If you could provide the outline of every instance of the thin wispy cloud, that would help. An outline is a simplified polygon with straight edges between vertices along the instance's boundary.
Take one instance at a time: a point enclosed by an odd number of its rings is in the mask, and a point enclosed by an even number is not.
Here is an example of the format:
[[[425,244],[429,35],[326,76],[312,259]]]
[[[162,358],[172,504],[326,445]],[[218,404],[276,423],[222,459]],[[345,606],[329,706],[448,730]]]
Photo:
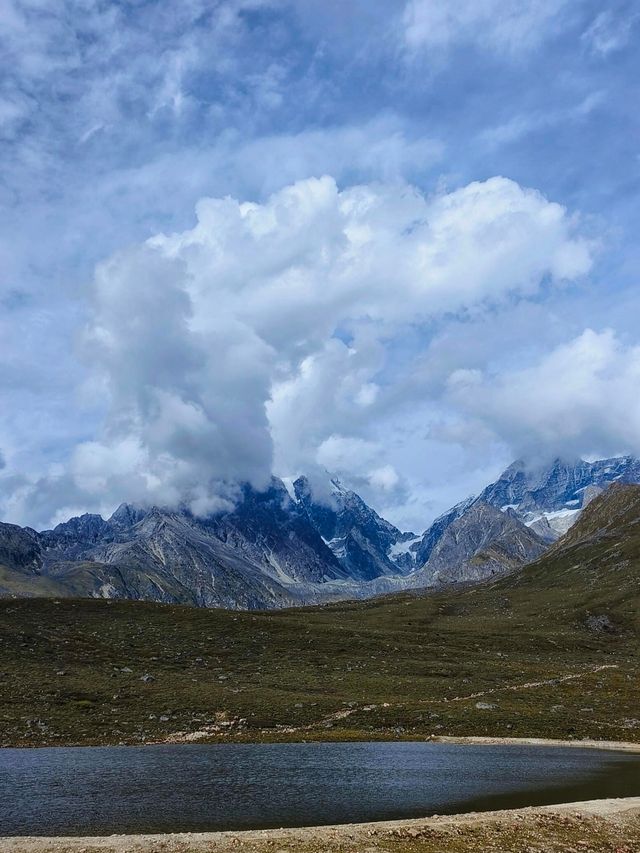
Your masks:
[[[474,44],[485,51],[497,50],[514,56],[538,46],[541,42],[561,31],[569,5],[568,0],[534,0],[524,3],[513,0],[409,0],[404,12],[405,40],[411,49],[447,49],[459,43]]]

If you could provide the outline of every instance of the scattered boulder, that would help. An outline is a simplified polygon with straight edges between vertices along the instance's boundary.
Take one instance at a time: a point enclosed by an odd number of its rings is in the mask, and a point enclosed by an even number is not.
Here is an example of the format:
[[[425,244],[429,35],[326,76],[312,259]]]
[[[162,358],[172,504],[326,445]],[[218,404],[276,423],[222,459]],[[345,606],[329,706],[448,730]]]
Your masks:
[[[595,633],[604,633],[614,635],[618,633],[618,630],[610,618],[610,617],[605,614],[601,614],[599,615],[589,615],[586,620],[586,627],[591,631]]]

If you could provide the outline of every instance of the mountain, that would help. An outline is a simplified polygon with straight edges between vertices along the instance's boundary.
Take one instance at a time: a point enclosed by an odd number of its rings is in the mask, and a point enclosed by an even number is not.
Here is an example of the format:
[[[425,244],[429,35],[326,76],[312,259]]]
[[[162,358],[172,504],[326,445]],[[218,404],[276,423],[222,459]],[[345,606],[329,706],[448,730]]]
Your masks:
[[[47,599],[0,602],[0,638],[3,679],[12,688],[0,691],[0,746],[27,746],[169,742],[312,740],[422,740],[448,736],[472,736],[640,741],[640,486],[618,485],[593,500],[570,531],[537,559],[520,569],[476,585],[442,586],[426,595],[414,592],[366,601],[263,612],[177,607],[149,602]]]
[[[449,526],[459,518],[473,505],[475,498],[471,497],[457,504],[451,509],[437,518],[425,532],[415,547],[414,554],[414,558],[416,566],[422,566],[427,563],[435,547]]]
[[[540,556],[547,549],[547,544],[533,531],[528,528],[512,513],[504,513],[481,501],[475,501],[461,514],[450,522],[431,550],[429,558],[423,567],[412,575],[412,584],[418,587],[480,581],[519,568]]]
[[[38,533],[30,528],[23,528],[10,524],[0,523],[0,597],[29,595],[34,596],[47,596],[64,594],[64,589],[53,580],[41,574],[43,562]]]
[[[523,521],[551,542],[567,531],[590,500],[614,482],[640,483],[640,460],[630,456],[587,462],[581,459],[571,464],[557,459],[549,467],[529,468],[520,460],[507,468],[497,481],[483,490],[477,499],[500,509],[512,509]]]
[[[261,493],[245,486],[233,511],[201,519],[182,509],[143,508],[122,504],[107,521],[98,515],[84,514],[41,533],[11,525],[0,526],[0,580],[5,573],[5,586],[0,585],[0,593],[18,595],[48,594],[128,599],[245,609],[276,608],[368,594],[359,585],[381,576],[390,577],[402,575],[402,562],[387,555],[395,545],[414,534],[404,534],[378,516],[360,497],[333,481],[329,495],[323,502],[314,497],[308,481],[301,477],[290,489],[274,477],[269,488]]]
[[[390,523],[383,519],[354,492],[343,488],[338,481],[332,479],[329,497],[322,502],[315,497],[308,479],[302,476],[293,483],[294,500],[302,507],[311,523],[346,571],[348,577],[357,581],[369,581],[384,576],[395,576],[404,569],[411,570],[413,562],[407,555],[408,548],[406,544],[416,539],[413,533],[403,533]]]
[[[472,497],[458,504],[435,520],[413,547],[416,566],[422,575],[429,574],[425,569],[436,547],[450,527],[476,505],[492,506],[503,514],[505,528],[510,526],[507,516],[518,519],[547,545],[553,543],[575,523],[584,507],[612,483],[640,483],[640,460],[627,456],[589,462],[579,460],[572,464],[558,459],[546,467],[530,467],[521,461],[513,462],[495,482],[489,485],[476,497]],[[465,561],[473,557],[473,541],[469,540]],[[462,553],[459,549],[449,549],[453,559],[459,559]],[[496,517],[491,528],[495,534],[501,524]],[[508,557],[503,567],[508,571],[510,562]],[[432,573],[441,570],[432,568]]]
[[[600,461],[569,464],[559,461],[544,469],[531,469],[517,461],[476,498],[469,498],[442,515],[420,536],[401,531],[381,517],[356,494],[332,479],[316,485],[303,476],[291,483],[273,478],[268,488],[260,492],[245,485],[232,511],[200,519],[183,508],[138,507],[123,503],[108,520],[94,514],[81,515],[44,532],[0,523],[0,596],[43,595],[129,599],[237,609],[267,609],[368,597],[390,592],[483,580],[510,572],[535,559],[577,519],[584,508],[611,483],[640,481],[640,462],[631,456]]]
[[[304,511],[291,500],[283,483],[275,480],[265,492],[257,492],[246,486],[233,512],[204,519],[197,518],[185,510],[170,510],[154,507],[146,511],[127,505],[120,506],[109,520],[104,521],[98,516],[82,516],[41,534],[43,572],[85,594],[116,598],[131,598],[197,605],[248,608],[291,606],[314,598],[305,587],[345,579],[347,573],[310,523]]]
[[[0,523],[0,565],[11,571],[27,575],[39,574],[42,565],[42,561],[37,532],[29,528],[24,528],[11,524]]]

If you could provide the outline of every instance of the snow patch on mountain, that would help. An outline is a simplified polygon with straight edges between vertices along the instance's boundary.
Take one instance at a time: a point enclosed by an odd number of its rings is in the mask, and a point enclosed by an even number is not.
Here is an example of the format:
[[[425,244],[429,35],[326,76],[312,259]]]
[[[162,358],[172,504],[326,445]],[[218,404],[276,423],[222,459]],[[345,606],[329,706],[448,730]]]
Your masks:
[[[401,557],[415,551],[415,546],[422,541],[423,536],[414,536],[414,537],[392,544],[387,552],[388,557],[392,560],[396,561]]]
[[[288,477],[283,477],[282,481],[288,494],[290,499],[295,503],[299,503],[299,500],[295,490],[294,483],[294,478]]]
[[[545,512],[529,517],[523,518],[525,526],[535,529],[538,524],[544,520],[552,531],[556,534],[558,538],[566,533],[577,520],[581,512],[581,508],[577,509],[568,508],[549,512]],[[571,503],[578,503],[576,501]]]

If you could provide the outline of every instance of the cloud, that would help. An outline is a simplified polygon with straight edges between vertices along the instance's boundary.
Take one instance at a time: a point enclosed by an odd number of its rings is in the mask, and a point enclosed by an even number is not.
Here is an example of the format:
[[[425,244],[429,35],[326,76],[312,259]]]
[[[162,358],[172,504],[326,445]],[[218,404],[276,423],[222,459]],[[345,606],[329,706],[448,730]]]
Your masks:
[[[622,49],[628,44],[633,30],[640,19],[640,14],[630,7],[616,14],[610,9],[606,9],[598,14],[582,35],[582,41],[594,54],[603,57]]]
[[[591,92],[577,103],[561,109],[547,109],[537,112],[517,113],[504,123],[485,129],[479,136],[480,141],[492,147],[517,143],[524,137],[533,133],[547,133],[556,126],[564,126],[568,123],[584,124],[588,120],[594,111],[602,107],[606,100],[604,91]]]
[[[400,483],[400,477],[392,465],[383,463],[385,450],[380,444],[360,438],[348,437],[332,434],[318,446],[314,460],[321,469],[346,478],[360,488],[365,485],[370,487],[376,492],[393,491]]]
[[[448,399],[466,417],[472,416],[509,443],[516,453],[528,459],[544,456],[592,456],[599,458],[626,452],[640,453],[640,402],[637,391],[640,384],[640,346],[624,344],[611,329],[600,332],[588,329],[576,338],[555,348],[531,365],[494,374],[477,370],[461,369],[453,372],[449,378]]]
[[[263,0],[221,0],[217,2],[160,0],[152,4],[62,0],[50,8],[24,0],[3,0],[2,9],[3,26],[0,35],[2,82],[0,89],[0,151],[7,167],[2,189],[11,204],[12,194],[40,188],[48,198],[65,190],[67,174],[82,172],[90,164],[96,168],[92,180],[124,166],[140,165],[156,153],[186,146],[185,139],[211,140],[227,127],[242,125],[247,131],[261,114],[268,114],[281,98],[293,70],[286,64],[278,67],[266,40],[252,30],[250,15],[273,3]],[[243,58],[251,54],[250,71]]]
[[[473,43],[484,49],[494,50],[513,55],[531,49],[544,39],[556,32],[568,4],[566,0],[530,0],[524,3],[519,0],[408,0],[404,14],[404,33],[407,46],[411,49],[443,50],[460,43]]]
[[[77,445],[57,486],[69,488],[68,503],[103,504],[124,499],[165,504],[185,503],[195,512],[207,514],[231,502],[239,481],[264,487],[272,471],[284,476],[327,466],[381,491],[397,488],[401,479],[370,432],[372,423],[385,412],[392,391],[394,353],[410,331],[436,323],[453,314],[479,314],[541,293],[541,288],[583,275],[591,264],[591,249],[564,208],[504,178],[495,178],[429,197],[407,184],[369,184],[340,189],[330,177],[295,182],[260,203],[206,197],[197,204],[197,223],[189,231],[157,236],[98,265],[82,348],[95,388],[105,395],[109,409],[101,434]],[[29,503],[29,489],[22,487],[22,502]]]
[[[475,369],[491,388],[507,373],[528,369],[586,329],[611,326],[634,341],[638,298],[633,181],[637,160],[633,129],[635,11],[633,2],[476,0],[189,0],[105,4],[96,0],[0,0],[0,157],[0,332],[3,350],[0,444],[7,463],[0,478],[3,518],[41,524],[85,508],[106,512],[123,497],[160,502],[187,500],[198,513],[233,500],[236,477],[262,482],[269,473],[309,472],[337,441],[371,450],[371,457],[355,453],[347,477],[400,523],[402,491],[412,488],[408,525],[422,528],[421,514],[445,508],[492,477],[512,453],[507,442],[526,444],[519,431],[490,418],[454,402],[447,381],[453,371]],[[588,268],[595,250],[584,231],[604,237],[588,280],[566,286]],[[305,183],[327,174],[335,179],[331,191]],[[193,204],[202,197],[201,224],[194,229]],[[251,234],[250,220],[266,230],[263,240]],[[232,377],[225,389],[213,362]],[[519,185],[502,179],[469,181],[508,173]],[[587,219],[576,220],[567,210],[583,210]],[[149,318],[158,310],[157,335]],[[232,364],[223,355],[237,345]]]

